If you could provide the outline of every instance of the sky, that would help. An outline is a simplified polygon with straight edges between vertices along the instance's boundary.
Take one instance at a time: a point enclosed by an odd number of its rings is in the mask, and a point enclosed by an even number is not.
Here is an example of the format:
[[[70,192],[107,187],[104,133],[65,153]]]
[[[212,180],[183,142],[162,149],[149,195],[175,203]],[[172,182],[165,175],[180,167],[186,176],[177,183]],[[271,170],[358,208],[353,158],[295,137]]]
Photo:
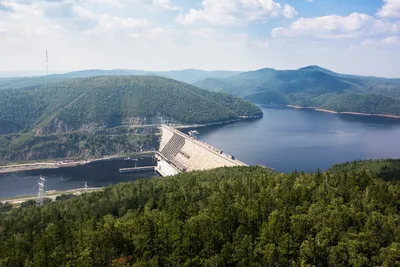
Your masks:
[[[400,78],[400,0],[0,0],[0,72],[23,71],[46,72],[45,51],[49,50],[49,73],[87,69],[120,69],[165,70],[192,69],[248,71],[262,68],[295,69],[310,65],[317,65],[343,73]]]

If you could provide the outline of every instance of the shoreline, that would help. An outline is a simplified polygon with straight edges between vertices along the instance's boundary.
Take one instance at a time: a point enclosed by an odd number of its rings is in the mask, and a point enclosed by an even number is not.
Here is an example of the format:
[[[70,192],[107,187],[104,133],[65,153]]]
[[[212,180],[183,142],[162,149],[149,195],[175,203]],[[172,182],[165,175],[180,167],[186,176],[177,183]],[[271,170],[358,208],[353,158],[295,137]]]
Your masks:
[[[167,126],[177,129],[181,129],[196,128],[200,128],[212,126],[228,124],[237,122],[242,121],[257,119],[263,118],[264,115],[262,114],[263,115],[253,116],[242,116],[238,119],[226,121],[217,122],[201,124],[182,125],[176,125],[172,124]]]
[[[332,114],[347,115],[367,116],[385,117],[388,118],[396,119],[400,119],[400,116],[387,114],[372,114],[368,113],[350,112],[339,112],[331,110],[324,109],[316,107],[304,107],[293,105],[286,105],[286,107],[298,109],[311,109],[320,112],[328,113]]]
[[[100,191],[104,189],[106,187],[94,187],[90,188],[80,188],[65,190],[51,190],[47,192],[44,198],[50,199],[54,202],[58,196],[72,194],[76,196],[78,196],[86,192],[86,193],[90,193]],[[38,196],[34,195],[26,195],[24,196],[19,196],[4,198],[0,198],[0,202],[5,203],[9,203],[13,205],[17,205],[29,200],[36,200]]]
[[[61,160],[59,161],[51,161],[43,162],[29,163],[15,164],[0,166],[0,174],[3,174],[17,172],[21,172],[34,170],[49,169],[56,169],[60,168],[73,167],[87,164],[91,162],[91,161],[80,160],[72,161]]]

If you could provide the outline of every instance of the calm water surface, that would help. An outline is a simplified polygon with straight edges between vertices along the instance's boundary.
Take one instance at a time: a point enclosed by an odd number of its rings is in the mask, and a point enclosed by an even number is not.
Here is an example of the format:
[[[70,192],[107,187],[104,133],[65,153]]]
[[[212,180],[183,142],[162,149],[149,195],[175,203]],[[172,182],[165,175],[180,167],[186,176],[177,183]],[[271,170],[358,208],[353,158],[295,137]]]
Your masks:
[[[91,164],[51,170],[39,170],[6,174],[0,174],[0,198],[7,198],[17,196],[33,195],[37,193],[38,189],[37,183],[40,175],[44,175],[46,179],[46,190],[67,190],[80,188],[84,187],[86,181],[89,187],[100,187],[121,182],[125,182],[134,181],[138,179],[147,178],[157,176],[154,172],[128,173],[123,174],[119,173],[119,168],[127,168],[134,167],[133,161],[115,160],[112,161],[91,163]],[[152,157],[138,161],[136,166],[150,166],[153,162]]]
[[[260,106],[264,113],[264,118],[252,121],[244,121],[232,124],[197,129],[200,133],[200,139],[251,165],[259,164],[271,167],[278,171],[285,172],[290,172],[294,170],[314,171],[318,169],[327,169],[333,164],[362,159],[389,158],[400,158],[400,120],[387,118],[332,114],[319,112],[311,110],[302,110],[287,108],[276,108],[264,106]]]
[[[271,167],[278,171],[285,172],[290,172],[294,170],[314,171],[318,169],[327,169],[333,164],[361,159],[384,158],[400,158],[400,120],[386,118],[328,114],[309,110],[301,110],[286,108],[276,108],[261,106],[264,113],[264,118],[252,121],[246,121],[225,125],[197,129],[200,133],[200,139],[251,165],[259,164]],[[136,174],[120,174],[118,170],[124,167],[131,167],[132,163],[127,164],[122,160],[110,162],[91,164],[83,166],[53,170],[34,171],[0,175],[0,199],[20,195],[28,195],[37,193],[37,182],[40,174],[45,175],[47,179],[47,190],[62,190],[82,188],[87,181],[90,187],[98,187],[121,182],[129,181],[156,176],[153,172]],[[143,161],[138,166],[149,165],[149,162]]]

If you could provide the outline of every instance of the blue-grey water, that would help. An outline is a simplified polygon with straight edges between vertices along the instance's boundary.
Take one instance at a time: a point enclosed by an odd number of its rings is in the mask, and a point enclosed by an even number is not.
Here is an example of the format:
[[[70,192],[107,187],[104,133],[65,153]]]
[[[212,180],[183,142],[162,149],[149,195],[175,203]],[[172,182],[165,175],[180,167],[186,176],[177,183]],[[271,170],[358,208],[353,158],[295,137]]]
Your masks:
[[[128,168],[136,166],[148,166],[153,165],[153,158],[144,158],[135,163],[131,161],[117,160],[91,163],[86,165],[55,169],[39,170],[2,174],[0,174],[0,198],[7,198],[17,196],[35,195],[38,190],[38,181],[41,174],[46,177],[46,190],[67,190],[80,188],[84,187],[86,181],[89,187],[100,187],[122,182],[134,181],[138,179],[147,178],[157,176],[154,172],[128,173],[119,173],[119,168]]]
[[[258,164],[271,167],[275,170],[283,172],[290,172],[294,170],[315,171],[319,168],[323,170],[334,164],[363,159],[390,158],[400,158],[400,119],[351,115],[341,115],[319,112],[312,110],[260,106],[264,113],[264,117],[258,120],[250,121],[243,121],[236,123],[197,129],[200,133],[199,139],[204,141],[251,165]]]
[[[294,170],[315,171],[319,168],[323,170],[336,163],[340,163],[362,159],[385,158],[400,158],[400,120],[387,118],[329,114],[310,110],[302,110],[261,106],[265,116],[261,119],[250,121],[243,121],[231,124],[196,129],[200,132],[200,139],[251,165],[265,165],[282,172],[290,172]],[[105,162],[54,170],[33,171],[9,174],[0,174],[0,199],[20,195],[29,195],[37,193],[37,184],[40,174],[45,175],[47,179],[46,190],[64,190],[82,188],[87,181],[90,187],[99,187],[120,182],[131,181],[155,176],[154,172],[142,173],[120,174],[118,170],[124,167],[132,167],[132,163],[120,161]],[[139,165],[149,165],[149,162],[142,161]]]

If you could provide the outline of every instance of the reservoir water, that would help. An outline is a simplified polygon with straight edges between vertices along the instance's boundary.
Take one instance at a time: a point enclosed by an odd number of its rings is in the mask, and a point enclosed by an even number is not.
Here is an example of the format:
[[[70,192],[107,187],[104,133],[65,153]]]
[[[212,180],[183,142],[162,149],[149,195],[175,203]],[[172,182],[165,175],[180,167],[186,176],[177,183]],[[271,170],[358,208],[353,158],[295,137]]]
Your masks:
[[[38,181],[41,174],[46,177],[46,190],[67,190],[80,188],[84,187],[86,181],[89,187],[100,187],[122,182],[134,181],[138,179],[147,178],[157,176],[154,172],[126,173],[122,174],[118,172],[120,168],[127,168],[134,167],[135,162],[120,160],[115,160],[99,162],[95,162],[85,165],[55,169],[39,170],[2,174],[0,174],[0,198],[8,198],[16,196],[24,196],[37,194],[38,188]],[[143,158],[135,163],[137,167],[146,166],[151,166],[154,160],[151,158]]]
[[[331,114],[307,109],[297,109],[260,106],[264,113],[264,118],[251,121],[243,121],[231,124],[196,129],[200,132],[199,139],[206,142],[251,165],[259,164],[270,167],[277,171],[284,172],[290,172],[294,170],[315,171],[319,168],[325,170],[334,164],[363,159],[390,158],[400,158],[400,119],[394,119],[381,117]]]
[[[200,132],[200,139],[251,165],[259,164],[271,167],[277,171],[290,172],[294,170],[315,171],[319,168],[324,170],[336,163],[340,163],[362,159],[385,158],[400,158],[400,120],[387,118],[349,115],[341,115],[325,113],[309,110],[261,106],[265,116],[261,119],[196,129]],[[81,166],[51,170],[33,171],[9,174],[0,174],[0,198],[6,198],[21,195],[31,195],[36,193],[38,179],[41,174],[47,177],[47,190],[64,190],[80,188],[87,182],[89,187],[99,187],[120,182],[131,181],[155,176],[154,172],[142,173],[119,174],[119,168],[132,167],[132,163],[127,163],[122,160],[96,163]],[[150,165],[145,160],[140,162],[137,166]]]

